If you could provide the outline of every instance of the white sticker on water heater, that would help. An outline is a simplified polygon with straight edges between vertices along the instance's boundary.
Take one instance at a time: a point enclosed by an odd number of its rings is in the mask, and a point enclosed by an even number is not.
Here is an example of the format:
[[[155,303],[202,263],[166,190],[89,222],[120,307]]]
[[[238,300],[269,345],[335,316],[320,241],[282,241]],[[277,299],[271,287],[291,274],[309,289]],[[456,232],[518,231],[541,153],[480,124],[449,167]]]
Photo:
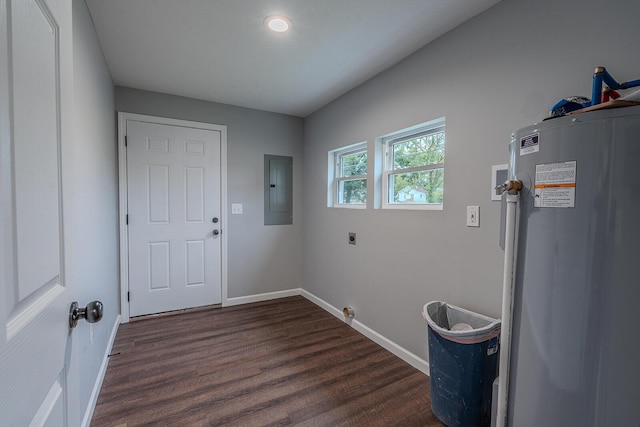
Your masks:
[[[568,161],[566,162],[560,162],[536,165],[536,170],[534,190],[534,207],[547,208],[575,208],[575,202],[576,178],[577,161]]]
[[[534,153],[539,151],[539,133],[534,133],[520,138],[520,156],[524,155]]]

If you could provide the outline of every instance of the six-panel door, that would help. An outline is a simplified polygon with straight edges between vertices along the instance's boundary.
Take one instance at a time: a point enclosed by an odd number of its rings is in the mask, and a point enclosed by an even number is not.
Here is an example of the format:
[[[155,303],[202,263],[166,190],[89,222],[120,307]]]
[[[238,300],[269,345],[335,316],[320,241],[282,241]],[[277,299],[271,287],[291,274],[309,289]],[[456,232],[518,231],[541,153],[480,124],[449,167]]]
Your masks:
[[[60,0],[0,0],[0,216],[1,220],[0,267],[0,426],[62,426],[75,423],[76,414],[69,414],[68,409],[77,398],[76,385],[68,379],[70,354],[73,346],[69,330],[68,312],[75,295],[69,287],[73,273],[73,243],[72,198],[74,192],[72,138],[72,73],[71,2]]]
[[[220,153],[221,135],[219,131],[198,129],[128,120],[127,125],[127,154],[130,317],[221,303],[221,223],[213,218],[220,218]]]

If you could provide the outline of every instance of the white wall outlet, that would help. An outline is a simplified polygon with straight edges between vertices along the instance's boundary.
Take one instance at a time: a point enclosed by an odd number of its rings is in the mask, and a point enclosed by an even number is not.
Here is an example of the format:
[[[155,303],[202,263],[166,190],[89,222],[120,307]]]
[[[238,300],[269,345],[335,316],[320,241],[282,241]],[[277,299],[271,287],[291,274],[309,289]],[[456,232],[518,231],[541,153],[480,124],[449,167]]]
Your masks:
[[[467,206],[467,224],[465,224],[469,227],[478,227],[480,226],[479,217],[479,206]]]
[[[231,213],[236,215],[239,214],[243,214],[243,204],[233,203],[231,207]]]

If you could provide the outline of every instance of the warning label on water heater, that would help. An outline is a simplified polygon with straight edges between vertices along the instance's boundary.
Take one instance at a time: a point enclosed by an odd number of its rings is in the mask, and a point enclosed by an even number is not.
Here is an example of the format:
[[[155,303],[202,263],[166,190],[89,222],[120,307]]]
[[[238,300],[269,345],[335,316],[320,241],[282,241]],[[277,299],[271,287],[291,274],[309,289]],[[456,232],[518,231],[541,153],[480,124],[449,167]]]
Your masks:
[[[575,208],[576,173],[577,161],[569,161],[536,165],[536,170],[534,190],[534,206],[542,208]]]
[[[539,151],[539,133],[535,133],[520,138],[520,155],[522,156],[528,154],[534,153]]]

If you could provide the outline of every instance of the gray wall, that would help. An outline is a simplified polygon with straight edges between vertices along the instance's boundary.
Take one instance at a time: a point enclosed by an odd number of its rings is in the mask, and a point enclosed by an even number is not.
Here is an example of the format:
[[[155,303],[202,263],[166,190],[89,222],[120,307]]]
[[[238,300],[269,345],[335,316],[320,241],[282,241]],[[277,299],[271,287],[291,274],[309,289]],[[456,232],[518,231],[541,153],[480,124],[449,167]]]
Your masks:
[[[498,248],[499,203],[490,201],[490,166],[507,162],[510,136],[514,130],[543,119],[557,99],[572,95],[590,95],[593,69],[603,64],[620,82],[640,78],[640,61],[636,52],[640,41],[637,19],[640,14],[640,2],[633,0],[592,1],[576,0],[505,0],[305,119],[304,172],[303,288],[337,307],[353,305],[358,320],[422,358],[427,359],[425,324],[420,315],[423,304],[432,300],[444,300],[498,318],[501,312],[503,252]],[[375,137],[443,116],[447,119],[444,211],[390,211],[373,209],[373,188],[369,185],[367,211],[327,208],[327,151],[367,139],[372,159]],[[465,227],[466,205],[480,205],[480,228]],[[358,232],[358,246],[347,245],[347,232]],[[373,182],[373,170],[370,164],[369,181]],[[606,18],[606,11],[617,11]]]
[[[220,225],[228,240],[228,298],[299,288],[301,287],[302,184],[303,120],[296,117],[175,96],[121,87],[115,87],[115,102],[117,111],[211,123],[227,126],[227,169],[228,209],[226,213],[228,223]],[[294,169],[293,208],[293,225],[264,226],[264,198],[263,175],[264,154],[292,156]],[[243,203],[243,215],[231,215],[231,203]]]
[[[74,171],[75,179],[74,198],[76,204],[74,212],[75,224],[73,248],[77,262],[73,274],[77,289],[77,299],[82,307],[94,299],[104,302],[104,317],[102,321],[93,325],[93,340],[91,340],[91,326],[82,320],[74,331],[79,371],[79,391],[80,407],[83,413],[87,407],[117,316],[120,312],[119,295],[117,199],[117,159],[116,126],[114,110],[114,87],[84,0],[73,0],[74,83]]]

